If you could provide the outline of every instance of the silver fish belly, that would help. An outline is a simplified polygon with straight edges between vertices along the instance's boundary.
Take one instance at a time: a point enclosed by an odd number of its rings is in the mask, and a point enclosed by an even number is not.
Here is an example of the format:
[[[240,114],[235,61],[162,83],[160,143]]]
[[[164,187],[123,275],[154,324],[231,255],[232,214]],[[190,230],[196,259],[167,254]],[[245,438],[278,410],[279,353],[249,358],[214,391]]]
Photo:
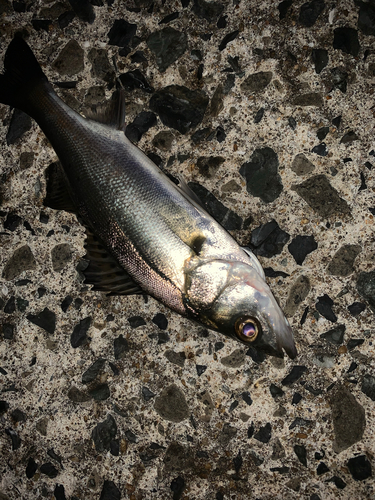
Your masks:
[[[56,95],[28,46],[22,39],[16,38],[11,42],[5,57],[5,72],[0,77],[0,101],[22,109],[35,119],[53,146],[59,159],[59,164],[50,175],[46,200],[50,207],[74,210],[81,218],[88,229],[87,247],[90,264],[86,271],[87,279],[98,290],[122,294],[146,292],[183,316],[193,319],[210,328],[274,356],[283,356],[283,348],[292,359],[297,354],[291,329],[267,284],[260,263],[250,251],[242,248],[205,210],[194,197],[185,184],[177,186],[142,152],[127,139],[123,131],[113,126],[83,117],[68,106]],[[113,115],[104,116],[107,121],[113,122]],[[103,117],[98,114],[96,118],[103,122]],[[121,107],[121,93],[117,105]],[[112,106],[117,113],[115,101]]]

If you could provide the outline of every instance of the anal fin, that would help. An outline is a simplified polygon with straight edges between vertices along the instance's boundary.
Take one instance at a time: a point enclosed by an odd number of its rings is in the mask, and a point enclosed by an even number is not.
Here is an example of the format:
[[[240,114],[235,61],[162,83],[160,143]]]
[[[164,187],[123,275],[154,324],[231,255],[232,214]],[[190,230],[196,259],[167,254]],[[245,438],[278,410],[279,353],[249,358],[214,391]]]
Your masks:
[[[85,279],[85,283],[93,285],[93,290],[107,292],[108,295],[124,295],[141,294],[145,292],[141,289],[128,274],[118,263],[115,259],[106,249],[100,240],[88,229],[86,229],[87,238],[85,244],[85,248],[87,252],[84,258],[89,261],[89,265],[83,272]]]

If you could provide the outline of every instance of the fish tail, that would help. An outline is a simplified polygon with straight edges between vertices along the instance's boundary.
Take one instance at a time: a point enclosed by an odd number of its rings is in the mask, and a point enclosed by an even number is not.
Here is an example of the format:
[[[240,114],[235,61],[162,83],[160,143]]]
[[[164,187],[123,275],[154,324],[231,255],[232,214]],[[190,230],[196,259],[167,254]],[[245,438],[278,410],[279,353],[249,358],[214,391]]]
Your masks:
[[[30,103],[32,100],[32,95],[35,89],[47,83],[48,81],[41,68],[32,51],[24,39],[19,36],[15,36],[9,45],[4,58],[4,71],[0,78],[0,102],[19,109],[30,114]]]

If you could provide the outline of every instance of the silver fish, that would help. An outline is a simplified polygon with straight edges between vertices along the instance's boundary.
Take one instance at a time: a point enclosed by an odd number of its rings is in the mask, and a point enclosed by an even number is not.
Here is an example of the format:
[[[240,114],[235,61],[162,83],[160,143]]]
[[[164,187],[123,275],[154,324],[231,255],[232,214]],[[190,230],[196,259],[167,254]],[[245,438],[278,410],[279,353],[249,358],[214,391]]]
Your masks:
[[[50,169],[45,203],[53,208],[70,210],[77,213],[87,228],[87,255],[90,263],[85,272],[87,282],[94,285],[94,289],[119,294],[147,293],[181,315],[196,321],[214,330],[274,356],[283,357],[283,348],[292,359],[297,355],[292,329],[266,283],[264,272],[258,260],[250,250],[242,248],[206,211],[183,181],[177,186],[141,151],[126,138],[123,129],[123,99],[120,91],[106,111],[98,110],[94,117],[84,117],[74,111],[58,97],[44,74],[31,50],[22,38],[16,36],[8,47],[4,62],[4,72],[0,77],[0,102],[21,109],[35,119],[52,145],[60,162]]]

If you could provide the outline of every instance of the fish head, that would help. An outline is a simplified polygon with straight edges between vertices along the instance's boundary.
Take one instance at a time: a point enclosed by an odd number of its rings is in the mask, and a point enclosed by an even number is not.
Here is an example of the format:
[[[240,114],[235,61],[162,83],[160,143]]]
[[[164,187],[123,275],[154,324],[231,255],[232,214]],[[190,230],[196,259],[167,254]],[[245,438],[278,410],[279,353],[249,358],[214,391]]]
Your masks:
[[[198,320],[206,326],[256,349],[277,357],[284,357],[283,349],[292,360],[298,354],[294,343],[293,332],[288,322],[265,280],[259,274],[255,268],[242,262],[236,262],[215,260],[199,263],[187,272],[186,289],[187,304],[194,310]]]

